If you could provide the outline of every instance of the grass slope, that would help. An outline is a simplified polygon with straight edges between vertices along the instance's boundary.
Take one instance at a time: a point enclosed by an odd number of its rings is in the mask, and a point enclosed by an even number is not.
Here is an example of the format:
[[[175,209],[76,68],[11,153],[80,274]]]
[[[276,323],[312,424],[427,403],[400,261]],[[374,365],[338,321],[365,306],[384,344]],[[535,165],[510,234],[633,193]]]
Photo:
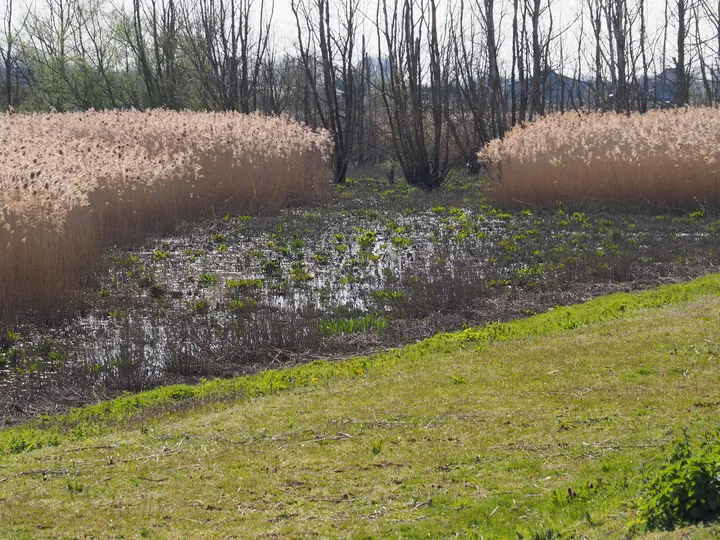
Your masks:
[[[541,535],[549,532],[596,537],[621,537],[635,531],[633,502],[643,488],[644,472],[685,426],[696,433],[715,428],[720,397],[720,276],[715,276],[632,295],[615,295],[516,322],[441,336],[394,352],[336,363],[321,363],[229,381],[212,381],[198,387],[177,386],[132,396],[0,432],[0,534],[9,537],[60,536],[130,536],[173,537],[192,534],[247,536],[451,537],[458,533],[492,538]],[[718,531],[697,528],[692,535],[707,538]]]

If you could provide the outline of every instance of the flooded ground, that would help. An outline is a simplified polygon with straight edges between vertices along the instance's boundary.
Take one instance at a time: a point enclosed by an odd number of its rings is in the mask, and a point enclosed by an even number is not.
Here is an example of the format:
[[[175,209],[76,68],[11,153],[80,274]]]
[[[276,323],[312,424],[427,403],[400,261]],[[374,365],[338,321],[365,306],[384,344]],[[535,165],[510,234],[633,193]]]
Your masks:
[[[578,211],[558,209],[499,209],[490,205],[482,179],[458,176],[442,192],[429,194],[378,180],[358,178],[340,189],[332,203],[321,206],[288,209],[277,215],[237,216],[220,213],[202,223],[185,223],[173,234],[155,238],[133,249],[114,249],[108,256],[107,269],[86,292],[85,310],[63,323],[6,328],[0,336],[0,413],[7,422],[166,383],[240,374],[317,358],[335,358],[400,345],[446,330],[523,316],[609,292],[683,280],[718,268],[720,219],[702,210],[686,214],[651,211]]]

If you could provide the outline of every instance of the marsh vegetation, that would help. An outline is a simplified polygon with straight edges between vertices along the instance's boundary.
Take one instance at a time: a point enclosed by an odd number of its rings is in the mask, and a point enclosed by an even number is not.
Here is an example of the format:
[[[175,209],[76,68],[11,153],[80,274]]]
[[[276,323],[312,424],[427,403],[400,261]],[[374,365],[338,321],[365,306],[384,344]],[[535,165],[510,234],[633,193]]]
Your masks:
[[[104,268],[102,258],[110,246],[137,243],[149,234],[172,230],[181,221],[209,215],[215,207],[234,212],[269,211],[295,204],[320,201],[327,195],[326,169],[329,149],[327,134],[315,132],[290,120],[232,113],[214,114],[158,110],[141,113],[136,111],[38,115],[0,115],[0,244],[4,252],[0,260],[0,321],[11,323],[21,318],[52,319],[69,312],[79,305],[75,292],[79,284]]]
[[[218,213],[194,222],[180,221],[170,233],[156,234],[134,247],[109,250],[100,266],[107,270],[88,277],[76,311],[57,322],[7,325],[0,343],[0,382],[5,422],[174,382],[196,382],[204,378],[226,377],[323,358],[339,358],[405,344],[448,330],[522,317],[605,293],[683,280],[714,268],[720,262],[718,232],[720,220],[711,210],[663,211],[640,208],[498,208],[488,194],[489,180],[455,172],[443,190],[429,194],[401,183],[392,184],[359,171],[325,203],[256,214]]]

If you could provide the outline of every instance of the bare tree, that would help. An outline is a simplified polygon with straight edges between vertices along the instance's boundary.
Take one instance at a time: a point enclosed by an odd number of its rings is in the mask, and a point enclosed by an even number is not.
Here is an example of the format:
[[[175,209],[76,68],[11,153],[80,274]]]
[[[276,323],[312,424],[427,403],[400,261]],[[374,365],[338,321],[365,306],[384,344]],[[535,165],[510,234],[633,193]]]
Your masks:
[[[356,128],[357,130],[356,141],[358,149],[358,165],[365,165],[367,144],[366,135],[366,108],[371,101],[372,97],[370,93],[369,58],[366,46],[366,41],[364,33],[361,39],[361,65],[358,79],[357,98],[357,115]]]
[[[695,19],[695,43],[696,51],[699,63],[701,78],[705,92],[705,95],[709,105],[713,105],[713,93],[711,84],[708,78],[707,69],[704,51],[703,52],[704,44],[700,29],[700,18],[697,4],[693,6],[693,12]]]
[[[487,72],[488,67],[486,49],[476,45],[476,14],[471,8],[467,13],[463,1],[461,0],[457,17],[457,26],[451,22],[455,80],[454,86],[458,89],[460,94],[456,103],[454,113],[457,119],[448,126],[456,144],[463,154],[463,159],[471,160],[478,149],[493,137],[492,126],[488,125],[488,111],[491,99],[489,87],[481,78],[481,74]]]
[[[616,71],[615,90],[615,106],[617,112],[625,112],[629,115],[630,109],[627,79],[627,49],[626,51],[628,33],[627,14],[627,7],[626,0],[611,0],[608,10],[609,26],[612,28],[611,43],[614,37],[616,55],[615,60]]]
[[[648,68],[647,53],[646,55],[647,38],[645,4],[645,0],[639,0],[640,18],[640,46],[642,62],[642,87],[639,105],[639,109],[641,113],[645,113],[647,109],[649,87]]]
[[[54,106],[59,110],[78,108],[85,109],[94,105],[87,100],[82,87],[74,76],[71,54],[71,30],[77,5],[77,0],[46,0],[41,12],[32,12],[29,17],[27,41],[23,44],[23,54],[33,68],[28,70],[29,80],[37,97],[39,97],[43,107]]]
[[[710,46],[710,50],[714,53],[714,61],[713,65],[710,69],[712,84],[713,94],[716,101],[720,100],[720,0],[714,8],[710,3],[710,0],[700,0],[703,8],[703,14],[707,19],[715,32],[714,38],[715,46]]]
[[[532,27],[532,59],[533,63],[530,102],[529,120],[532,121],[536,113],[542,115],[541,104],[541,86],[543,78],[542,66],[543,50],[540,43],[540,28],[541,4],[541,0],[526,0],[526,5],[530,5],[530,15]]]
[[[378,50],[385,50],[387,54],[387,71],[380,56],[381,90],[394,150],[408,183],[429,190],[438,188],[444,180],[448,171],[448,141],[443,128],[447,128],[449,99],[447,59],[441,55],[437,18],[436,0],[404,0],[401,9],[396,0],[392,4],[392,17],[388,13],[388,0],[382,0],[378,9]],[[429,63],[426,75],[423,64],[423,51],[427,56]],[[424,97],[429,93],[429,101]]]
[[[686,16],[688,4],[688,0],[677,0],[677,19],[678,23],[677,42],[677,58],[675,61],[675,104],[678,106],[683,106],[688,103],[689,93],[689,87],[686,74],[687,67],[685,61],[685,45],[688,32]]]
[[[510,81],[511,85],[510,89],[511,95],[511,125],[515,126],[517,122],[517,94],[515,80],[516,82],[516,68],[519,72],[521,70],[522,62],[521,55],[519,55],[519,51],[520,47],[519,43],[518,24],[518,0],[513,0],[512,45],[511,77]],[[522,76],[518,72],[518,77]]]
[[[310,5],[301,0],[291,0],[291,8],[296,20],[300,58],[311,86],[322,125],[332,133],[334,147],[334,157],[333,166],[335,183],[344,183],[348,167],[353,154],[357,120],[356,101],[357,81],[363,75],[356,73],[355,58],[355,46],[359,0],[341,0],[339,18],[341,29],[335,30],[331,23],[329,0],[311,0]],[[318,82],[314,66],[314,59],[311,49],[320,50],[320,64],[322,75],[322,83]]]
[[[266,64],[265,59],[268,52],[271,27],[274,15],[274,1],[268,6],[264,0],[260,0],[259,9],[256,13],[254,0],[200,0],[191,7],[189,2],[182,5],[186,21],[184,46],[187,59],[193,68],[202,92],[207,95],[212,108],[248,113],[258,107],[258,83],[262,74],[265,85],[277,83],[275,59],[271,58]],[[255,34],[251,22],[256,14],[259,30]]]
[[[507,123],[505,109],[505,97],[501,87],[501,82],[498,64],[498,52],[496,42],[494,15],[494,0],[483,0],[483,6],[479,9],[485,25],[485,29],[488,63],[488,84],[490,92],[490,101],[494,130],[500,138],[503,138],[507,129]]]
[[[290,105],[290,100],[293,93],[293,86],[297,85],[299,78],[293,58],[288,55],[284,55],[278,60],[276,49],[270,47],[261,64],[260,71],[258,94],[260,99],[259,109],[265,113],[273,115],[279,115],[285,112]]]
[[[148,0],[147,4],[139,0],[133,0],[130,14],[123,9],[118,12],[120,19],[119,39],[131,52],[145,90],[147,106],[154,107],[164,106],[177,109],[181,100],[179,93],[181,88],[182,74],[178,60],[180,36],[182,24],[176,0]]]
[[[7,108],[17,106],[19,79],[25,75],[21,75],[22,66],[18,65],[17,55],[15,46],[19,35],[25,27],[29,13],[26,13],[18,27],[14,23],[13,19],[14,13],[14,0],[6,0],[2,23],[2,35],[0,35],[0,58],[2,62],[4,73],[4,90],[5,104]],[[15,94],[13,97],[13,74],[15,74]]]
[[[5,99],[6,107],[13,107],[12,86],[12,77],[13,69],[17,69],[17,63],[14,61],[13,50],[15,39],[15,34],[12,20],[13,14],[13,0],[6,0],[5,5],[5,10],[3,18],[3,35],[4,47],[0,41],[0,55],[2,58],[5,80],[4,79]]]
[[[602,109],[604,105],[603,59],[602,42],[602,14],[604,10],[603,0],[588,0],[588,9],[595,42],[594,65],[595,83],[594,87],[595,109]]]

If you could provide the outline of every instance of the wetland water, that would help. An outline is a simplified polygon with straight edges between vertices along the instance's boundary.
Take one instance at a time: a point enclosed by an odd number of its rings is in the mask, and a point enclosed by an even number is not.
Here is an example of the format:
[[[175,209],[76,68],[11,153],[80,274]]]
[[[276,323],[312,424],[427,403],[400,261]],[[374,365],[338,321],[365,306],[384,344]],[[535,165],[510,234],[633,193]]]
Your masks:
[[[288,209],[277,215],[244,216],[218,215],[201,223],[181,225],[173,234],[154,238],[133,249],[111,251],[107,269],[86,292],[86,308],[64,324],[5,328],[0,341],[0,412],[7,421],[170,382],[195,381],[202,377],[229,376],[316,358],[339,357],[398,345],[427,337],[439,331],[525,316],[561,304],[585,300],[598,294],[685,279],[717,268],[720,220],[703,212],[688,214],[495,209],[485,200],[483,186],[477,179],[462,178],[439,193],[425,194],[401,185],[390,186],[377,180],[358,180],[342,188],[329,205]]]

